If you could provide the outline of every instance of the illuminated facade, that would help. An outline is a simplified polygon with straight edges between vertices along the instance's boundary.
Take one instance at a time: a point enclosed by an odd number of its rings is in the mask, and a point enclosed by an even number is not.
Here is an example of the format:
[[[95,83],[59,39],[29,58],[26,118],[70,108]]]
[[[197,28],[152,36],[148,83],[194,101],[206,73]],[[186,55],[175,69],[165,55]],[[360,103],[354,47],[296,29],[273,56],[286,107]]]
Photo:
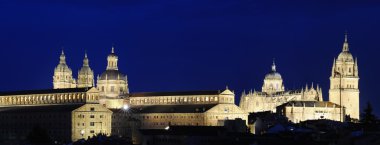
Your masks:
[[[229,120],[234,120],[238,118],[246,121],[248,116],[249,115],[234,104],[234,93],[227,89],[223,91],[203,91],[181,92],[165,92],[143,93],[139,93],[131,94],[130,97],[131,111],[136,119],[141,120],[141,128],[146,129],[163,129],[168,126],[223,126],[224,121]]]
[[[337,59],[334,59],[330,80],[329,100],[334,103],[341,105],[346,108],[346,114],[350,116],[351,118],[355,119],[359,119],[360,112],[359,111],[359,84],[358,63],[356,58],[355,61],[353,57],[349,50],[349,46],[347,40],[347,36],[346,34],[342,51],[339,55]]]
[[[2,93],[0,93],[0,140],[21,139],[19,140],[25,139],[28,134],[37,126],[44,128],[55,140],[62,141],[75,141],[79,139],[90,137],[96,134],[101,133],[111,134],[111,117],[113,113],[108,109],[99,103],[99,91],[95,88],[70,88],[68,89],[34,90]]]
[[[345,108],[341,109],[341,106],[331,102],[317,101],[291,101],[277,107],[277,113],[287,117],[289,120],[295,123],[298,123],[302,121],[310,120],[327,119],[331,120],[340,121],[344,119],[344,113],[345,115],[344,109]]]
[[[60,56],[60,60],[58,65],[57,66],[54,71],[53,81],[53,85],[54,89],[75,88],[77,87],[76,81],[73,77],[72,74],[72,70],[70,69],[66,63],[66,59],[63,49],[62,52]]]
[[[92,69],[90,68],[89,64],[89,60],[87,56],[87,53],[85,53],[85,56],[83,61],[83,65],[79,72],[78,73],[78,88],[90,88],[95,86],[94,81],[94,73]]]
[[[276,65],[273,61],[271,70],[264,78],[261,92],[257,91],[243,92],[240,101],[240,107],[235,105],[235,94],[227,88],[221,91],[160,92],[142,93],[129,93],[127,76],[120,72],[118,68],[118,57],[115,53],[113,48],[107,58],[107,69],[96,79],[97,83],[95,87],[94,72],[90,67],[87,54],[85,54],[82,67],[78,73],[78,82],[72,77],[72,71],[66,63],[66,58],[63,50],[60,56],[60,62],[54,70],[53,83],[53,89],[47,90],[36,90],[0,93],[0,140],[8,139],[16,136],[22,139],[30,132],[34,124],[39,124],[47,128],[49,134],[58,139],[73,141],[100,133],[105,133],[109,135],[131,136],[134,141],[139,129],[162,129],[168,126],[223,126],[225,121],[239,119],[246,121],[250,112],[270,111],[280,113],[295,122],[313,119],[328,119],[342,121],[345,113],[353,118],[359,119],[359,104],[358,67],[357,60],[354,60],[349,50],[346,36],[342,51],[334,62],[330,79],[329,102],[323,102],[322,90],[318,85],[295,90],[286,90],[281,75],[277,70]],[[42,116],[37,119],[33,116]]]
[[[282,81],[282,77],[276,70],[275,64],[273,63],[271,72],[265,76],[263,87],[261,92],[251,91],[247,94],[243,91],[241,98],[239,106],[246,112],[255,112],[270,111],[275,112],[279,110],[282,115],[284,115],[294,122],[317,119],[329,119],[339,121],[345,121],[345,115],[349,115],[353,119],[359,119],[359,88],[358,84],[359,80],[357,59],[354,60],[353,56],[349,51],[349,46],[347,40],[347,36],[346,34],[342,50],[337,59],[334,59],[330,80],[329,101],[331,102],[323,102],[322,91],[317,85],[316,89],[312,84],[311,88],[306,87],[305,89],[286,91]]]
[[[251,91],[247,93],[243,91],[240,101],[240,106],[244,111],[249,112],[258,112],[269,111],[276,112],[276,107],[290,101],[323,101],[322,94],[322,90],[317,84],[316,89],[312,83],[310,89],[306,84],[306,87],[298,90],[290,90],[286,91],[283,84],[283,80],[281,74],[276,71],[276,66],[274,62],[273,62],[271,71],[265,77],[261,92],[255,91]]]

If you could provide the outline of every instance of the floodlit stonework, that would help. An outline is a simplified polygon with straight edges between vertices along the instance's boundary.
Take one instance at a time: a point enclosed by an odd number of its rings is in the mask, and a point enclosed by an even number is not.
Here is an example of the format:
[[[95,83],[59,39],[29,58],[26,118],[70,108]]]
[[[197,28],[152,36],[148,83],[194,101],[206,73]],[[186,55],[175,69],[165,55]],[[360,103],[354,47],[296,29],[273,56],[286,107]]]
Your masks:
[[[240,106],[244,111],[249,112],[258,112],[269,111],[276,112],[276,107],[290,101],[323,101],[322,94],[322,90],[317,84],[316,89],[312,83],[310,89],[306,84],[306,87],[298,90],[286,90],[283,84],[283,80],[281,74],[276,71],[276,66],[273,61],[271,72],[266,75],[264,81],[263,86],[261,92],[255,91],[251,91],[247,93],[243,92],[240,99]]]
[[[349,46],[347,40],[347,36],[346,34],[342,51],[339,55],[337,59],[334,59],[330,80],[329,100],[334,103],[341,105],[346,108],[346,114],[355,119],[359,119],[360,112],[359,111],[359,84],[358,63],[356,58],[355,61],[353,57],[349,50]]]
[[[289,120],[295,123],[297,123],[308,120],[328,119],[331,120],[340,121],[344,120],[344,108],[341,109],[341,106],[331,102],[315,101],[291,101],[277,107],[277,112],[282,115],[286,116]]]
[[[83,65],[79,72],[78,73],[78,87],[81,88],[90,88],[95,86],[94,81],[94,73],[92,69],[90,68],[89,64],[89,60],[87,56],[87,53],[85,53],[85,56],[83,61]]]
[[[112,111],[106,108],[99,104],[86,104],[72,111],[72,119],[71,123],[72,127],[72,140],[75,140],[74,141],[79,139],[91,137],[95,134],[102,133],[109,135],[111,135],[111,123]]]
[[[78,87],[77,86],[76,81],[73,77],[72,75],[72,71],[68,66],[66,63],[66,59],[63,49],[60,57],[60,61],[54,71],[53,82],[54,89],[74,88]]]
[[[112,46],[112,49],[111,54],[108,55],[107,60],[107,66],[106,71],[101,74],[97,79],[97,87],[100,92],[100,95],[105,98],[113,98],[115,99],[120,98],[123,96],[127,96],[125,95],[129,93],[128,85],[127,76],[121,73],[118,69],[118,56],[114,53],[114,49]]]
[[[202,91],[180,92],[167,92],[145,93],[130,94],[131,111],[134,117],[141,120],[141,128],[146,129],[163,129],[168,126],[222,126],[224,121],[230,120],[234,120],[238,118],[247,121],[248,114],[234,104],[234,93],[227,89],[223,91]]]
[[[66,58],[63,50],[60,56],[60,62],[54,70],[53,83],[53,89],[43,90],[32,90],[0,93],[0,140],[15,139],[25,139],[26,135],[32,130],[35,123],[45,127],[52,136],[64,141],[70,140],[74,141],[100,133],[104,133],[108,135],[127,136],[132,138],[134,143],[138,143],[139,129],[161,129],[171,126],[222,126],[226,122],[237,119],[247,122],[248,118],[248,113],[255,112],[269,111],[276,112],[285,116],[291,121],[296,123],[301,121],[319,119],[326,119],[344,121],[344,115],[348,115],[352,118],[359,119],[359,85],[358,64],[356,59],[354,60],[349,50],[346,36],[342,51],[334,61],[330,79],[329,102],[323,101],[322,90],[318,85],[294,90],[286,90],[281,75],[277,70],[275,62],[273,62],[271,70],[264,79],[261,91],[251,91],[242,93],[239,106],[235,106],[235,93],[227,88],[225,90],[209,91],[165,92],[133,93],[129,92],[127,76],[120,72],[118,68],[118,57],[115,53],[113,48],[107,58],[107,68],[97,79],[95,85],[94,72],[90,67],[87,54],[85,54],[82,67],[78,73],[78,84],[72,75],[72,71],[66,63]]]
[[[289,102],[307,102],[312,101],[316,104],[321,104],[323,100],[321,87],[320,89],[318,85],[315,89],[312,84],[311,88],[308,87],[297,90],[290,90],[286,91],[282,81],[282,77],[276,70],[275,62],[273,63],[271,72],[265,76],[263,87],[261,92],[255,91],[251,91],[248,93],[243,92],[239,104],[242,109],[247,112],[256,112],[269,111],[276,112],[278,106],[283,106],[282,112],[277,112],[286,116],[292,121],[298,122],[300,121],[318,119],[328,119],[340,121],[344,121],[345,115],[349,115],[353,119],[359,119],[360,112],[359,111],[359,85],[358,87],[359,80],[357,59],[354,60],[353,56],[349,51],[349,46],[347,40],[347,36],[346,34],[342,50],[337,59],[334,59],[330,80],[329,101],[324,104],[335,104],[329,107],[307,106],[289,106]]]

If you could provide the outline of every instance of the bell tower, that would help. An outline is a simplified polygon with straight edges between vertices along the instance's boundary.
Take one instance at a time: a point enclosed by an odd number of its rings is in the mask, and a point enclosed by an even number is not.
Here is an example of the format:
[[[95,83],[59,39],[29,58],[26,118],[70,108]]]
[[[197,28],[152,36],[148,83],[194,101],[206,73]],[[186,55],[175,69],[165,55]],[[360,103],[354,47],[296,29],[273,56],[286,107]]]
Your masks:
[[[329,100],[334,103],[338,104],[345,108],[345,115],[350,115],[351,118],[355,119],[359,119],[360,112],[359,109],[359,82],[358,67],[358,63],[356,58],[354,59],[352,55],[349,51],[349,47],[347,39],[347,34],[345,34],[345,40],[343,44],[343,48],[337,59],[334,58],[331,75],[330,79]]]
[[[92,69],[91,69],[89,65],[89,61],[87,55],[87,53],[85,53],[85,56],[83,61],[83,65],[79,72],[78,73],[78,87],[80,88],[93,87],[94,85],[94,73]]]
[[[72,75],[72,71],[68,66],[66,63],[66,59],[63,49],[60,56],[60,61],[54,71],[53,82],[53,88],[55,89],[72,88],[76,88],[76,82]]]

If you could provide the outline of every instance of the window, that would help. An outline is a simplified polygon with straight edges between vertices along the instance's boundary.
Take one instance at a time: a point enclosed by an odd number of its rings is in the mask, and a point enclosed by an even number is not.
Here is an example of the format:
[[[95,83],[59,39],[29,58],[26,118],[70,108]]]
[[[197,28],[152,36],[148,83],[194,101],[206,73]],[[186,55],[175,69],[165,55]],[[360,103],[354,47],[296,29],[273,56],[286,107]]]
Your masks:
[[[102,85],[101,90],[104,91],[104,86],[103,87]]]
[[[114,92],[114,86],[111,86],[111,92]]]
[[[94,115],[90,115],[90,118],[95,118],[95,116]]]
[[[104,116],[105,115],[100,115],[100,118],[103,118]]]
[[[94,126],[96,124],[94,122],[90,122],[90,126]]]
[[[94,133],[94,130],[90,130],[90,133]]]
[[[90,111],[95,111],[95,109],[96,108],[92,107],[91,106]]]

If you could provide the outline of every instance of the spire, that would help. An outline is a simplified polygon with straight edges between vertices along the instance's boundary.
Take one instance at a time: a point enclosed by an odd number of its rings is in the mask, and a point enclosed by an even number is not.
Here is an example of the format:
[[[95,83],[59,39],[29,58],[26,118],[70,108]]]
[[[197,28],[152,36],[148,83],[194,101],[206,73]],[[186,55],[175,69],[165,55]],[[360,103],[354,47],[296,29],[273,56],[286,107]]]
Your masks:
[[[83,66],[89,66],[89,61],[87,56],[87,52],[85,52],[85,56],[83,62]]]
[[[271,68],[272,72],[276,72],[276,70],[275,59],[273,57],[272,69]]]
[[[335,72],[336,72],[335,68],[336,64],[336,59],[334,58],[333,62],[332,71],[331,73],[333,73],[330,75],[335,76]]]
[[[65,55],[63,49],[62,49],[60,57],[60,64],[66,64]]]
[[[345,33],[345,40],[343,46],[343,50],[341,51],[345,52],[350,50],[349,49],[347,38],[347,30]]]
[[[355,59],[354,72],[355,74],[353,75],[358,76],[358,61],[356,57]]]
[[[112,46],[111,52],[112,53],[108,55],[107,60],[108,61],[107,64],[107,70],[118,70],[118,64],[117,66],[118,61],[118,57],[117,56],[114,52],[114,46]]]

